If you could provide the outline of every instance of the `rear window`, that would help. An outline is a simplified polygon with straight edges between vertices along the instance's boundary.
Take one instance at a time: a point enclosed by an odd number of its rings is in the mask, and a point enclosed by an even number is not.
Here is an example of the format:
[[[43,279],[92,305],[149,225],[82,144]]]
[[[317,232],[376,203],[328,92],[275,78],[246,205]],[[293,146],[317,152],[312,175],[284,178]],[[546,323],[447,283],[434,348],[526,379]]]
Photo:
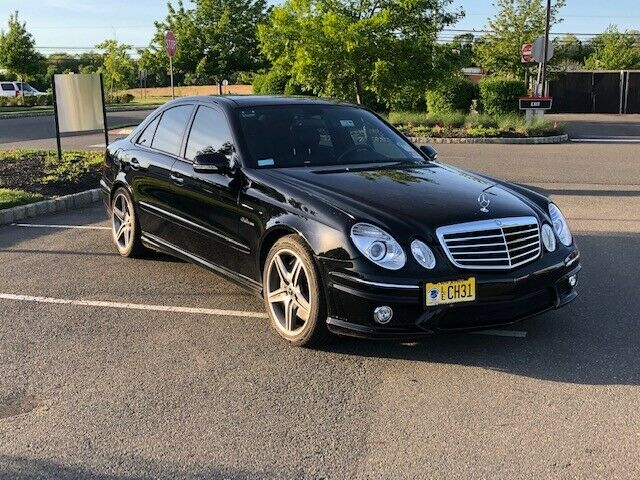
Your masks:
[[[5,91],[15,91],[15,88],[13,84],[11,83],[2,83],[1,86],[2,90]]]
[[[167,109],[162,115],[152,143],[152,148],[174,155],[179,156],[182,139],[193,108],[190,104]]]
[[[37,90],[27,83],[23,83],[22,86],[23,91],[28,92],[35,93],[39,92]]]

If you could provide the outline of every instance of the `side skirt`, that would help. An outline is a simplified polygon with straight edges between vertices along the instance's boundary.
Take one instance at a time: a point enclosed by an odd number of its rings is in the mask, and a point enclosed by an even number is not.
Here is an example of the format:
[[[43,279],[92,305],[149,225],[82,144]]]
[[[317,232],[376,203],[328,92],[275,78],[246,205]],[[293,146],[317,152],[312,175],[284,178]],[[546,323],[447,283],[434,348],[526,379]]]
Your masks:
[[[230,280],[242,287],[259,296],[262,296],[262,285],[254,280],[239,274],[221,266],[216,265],[186,251],[154,235],[143,232],[141,236],[142,243],[148,248],[162,252],[176,257],[188,262],[201,266]]]

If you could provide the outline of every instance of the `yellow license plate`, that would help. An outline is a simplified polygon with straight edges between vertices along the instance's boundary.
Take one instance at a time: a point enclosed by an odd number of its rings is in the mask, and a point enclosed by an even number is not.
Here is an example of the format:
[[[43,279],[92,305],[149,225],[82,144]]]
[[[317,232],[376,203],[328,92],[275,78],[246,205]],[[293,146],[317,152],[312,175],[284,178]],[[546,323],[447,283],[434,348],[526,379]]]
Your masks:
[[[473,277],[467,279],[461,280],[433,283],[427,283],[425,287],[426,306],[434,306],[444,304],[475,301],[476,297],[476,279]]]

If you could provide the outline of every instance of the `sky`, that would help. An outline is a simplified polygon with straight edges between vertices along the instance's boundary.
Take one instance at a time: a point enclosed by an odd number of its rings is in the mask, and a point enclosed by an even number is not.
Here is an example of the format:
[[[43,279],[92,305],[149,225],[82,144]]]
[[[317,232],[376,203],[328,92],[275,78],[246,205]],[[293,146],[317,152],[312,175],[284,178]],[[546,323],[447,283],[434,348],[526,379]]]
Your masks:
[[[166,0],[18,0],[0,0],[0,28],[5,28],[9,14],[17,8],[22,19],[26,21],[28,30],[34,35],[37,45],[45,55],[54,51],[68,51],[76,53],[83,50],[71,50],[71,46],[89,48],[109,37],[136,47],[147,46],[154,31],[153,22],[166,17]],[[602,31],[611,23],[616,23],[620,29],[640,29],[640,15],[639,0],[567,0],[567,5],[560,14],[566,20],[554,28],[554,32],[597,33]],[[450,28],[466,30],[482,30],[486,25],[486,19],[494,14],[493,0],[455,0],[454,5],[464,8],[466,17]],[[272,4],[278,4],[279,0],[271,0]]]

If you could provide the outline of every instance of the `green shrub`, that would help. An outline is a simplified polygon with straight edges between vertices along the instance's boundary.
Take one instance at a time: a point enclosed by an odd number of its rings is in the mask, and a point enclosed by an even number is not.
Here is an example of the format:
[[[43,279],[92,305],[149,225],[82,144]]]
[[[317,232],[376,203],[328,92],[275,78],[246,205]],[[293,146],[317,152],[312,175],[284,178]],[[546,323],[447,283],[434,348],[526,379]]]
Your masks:
[[[483,114],[465,114],[458,112],[441,113],[439,114],[401,111],[388,114],[388,121],[394,125],[401,131],[410,136],[465,137],[526,137],[559,135],[564,133],[564,124],[547,120],[535,119],[531,122],[527,122],[523,115],[515,114],[493,115]]]
[[[280,95],[285,93],[285,89],[289,81],[288,77],[274,70],[261,74],[256,74],[253,79],[253,90],[255,95]]]
[[[389,106],[391,110],[406,111],[424,111],[426,108],[426,104],[423,91],[419,90],[409,84],[400,88],[391,95],[390,105]]]
[[[451,112],[467,112],[470,110],[472,101],[476,96],[476,87],[470,82],[462,78],[454,77],[446,81],[444,81],[428,91],[426,95],[427,105],[428,111],[432,113]]]
[[[446,128],[459,128],[463,126],[465,122],[465,114],[458,112],[446,112],[435,114],[429,113],[400,111],[402,112],[391,112],[388,118],[391,124],[412,127],[425,127],[432,128],[437,125]]]
[[[45,94],[47,95],[32,96],[18,97],[14,96],[8,97],[0,97],[0,107],[26,107],[43,106],[52,105],[52,94]]]
[[[496,115],[519,112],[518,98],[527,94],[527,90],[523,82],[518,80],[499,78],[485,78],[479,82],[479,92],[480,108],[482,112],[492,115]]]
[[[115,93],[112,95],[108,94],[105,101],[109,104],[124,104],[131,103],[135,98],[132,94],[128,93]]]
[[[479,128],[491,128],[495,129],[498,128],[498,124],[499,122],[498,117],[485,114],[471,114],[466,117],[465,123],[464,127],[468,129]]]

